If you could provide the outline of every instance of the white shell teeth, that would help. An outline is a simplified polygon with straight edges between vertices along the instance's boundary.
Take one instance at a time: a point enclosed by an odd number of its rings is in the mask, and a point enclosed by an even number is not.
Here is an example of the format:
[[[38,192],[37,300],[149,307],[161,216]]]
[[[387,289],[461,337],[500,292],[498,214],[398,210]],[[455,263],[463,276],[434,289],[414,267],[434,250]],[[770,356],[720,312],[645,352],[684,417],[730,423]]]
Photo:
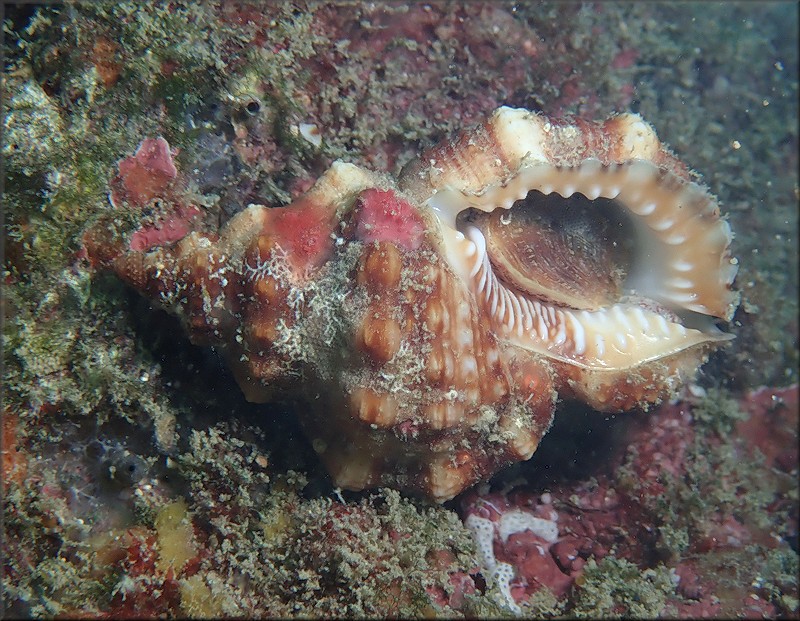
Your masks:
[[[466,235],[470,242],[470,251],[467,256],[476,255],[474,263],[470,271],[470,278],[475,277],[481,269],[486,257],[486,244],[484,235],[476,226],[468,226],[466,229]]]
[[[531,336],[545,341],[549,350],[555,353],[562,352],[567,355],[576,357],[589,364],[611,360],[627,360],[638,357],[647,351],[655,357],[666,351],[677,351],[688,343],[697,342],[703,338],[697,330],[688,329],[678,323],[673,323],[664,316],[635,305],[616,304],[608,308],[594,311],[572,311],[557,309],[554,314],[549,312],[551,307],[536,305],[527,306],[528,310],[536,315],[535,321],[540,324],[538,330]]]
[[[553,340],[553,345],[558,346],[565,344],[566,339],[566,330],[563,325],[559,325],[559,327]]]
[[[595,336],[594,342],[595,348],[595,354],[598,358],[602,358],[605,353],[605,340],[602,334],[598,332]]]
[[[649,330],[650,326],[648,319],[644,312],[641,308],[634,308],[632,311],[633,316],[637,321],[642,329],[646,331]]]
[[[593,158],[588,158],[581,163],[580,168],[581,172],[591,174],[596,173],[602,166],[601,160],[591,157]]]
[[[688,292],[684,293],[673,292],[668,296],[671,301],[678,303],[682,305],[686,305],[691,302],[692,302],[697,298],[697,294],[692,292]]]
[[[732,284],[738,272],[738,263],[734,262],[734,260],[731,260],[726,263],[722,265],[720,269],[721,273],[722,282],[728,285]]]
[[[693,287],[694,283],[690,280],[685,278],[676,277],[667,280],[666,284],[671,287],[675,288],[684,289],[688,289]]]
[[[722,228],[725,235],[726,241],[728,246],[732,242],[733,236],[730,226],[727,220],[721,220],[720,225]]]
[[[622,328],[628,332],[632,331],[632,326],[622,308],[618,305],[614,305],[612,308],[612,313],[615,319],[622,327]]]
[[[665,239],[665,241],[667,244],[676,246],[681,244],[686,241],[687,237],[686,235],[677,233]]]
[[[643,182],[652,179],[657,168],[654,165],[644,161],[635,161],[628,166],[627,173],[628,180],[631,185],[641,184]]]
[[[655,202],[650,202],[634,206],[635,205],[631,205],[631,210],[638,215],[643,216],[648,216],[655,211],[657,206]]]
[[[585,192],[585,196],[591,200],[593,200],[599,197],[601,193],[602,189],[598,184],[589,189]]]

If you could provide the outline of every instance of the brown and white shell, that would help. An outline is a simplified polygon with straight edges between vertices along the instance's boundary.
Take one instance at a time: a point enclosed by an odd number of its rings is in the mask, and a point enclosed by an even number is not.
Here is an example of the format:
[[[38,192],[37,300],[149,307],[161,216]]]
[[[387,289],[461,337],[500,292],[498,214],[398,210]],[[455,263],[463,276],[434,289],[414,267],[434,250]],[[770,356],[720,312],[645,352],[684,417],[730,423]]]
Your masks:
[[[731,289],[738,265],[728,250],[733,236],[713,196],[691,176],[686,167],[659,142],[652,127],[635,114],[623,114],[601,123],[549,119],[528,111],[503,107],[482,125],[428,151],[404,168],[398,186],[437,214],[442,225],[441,252],[455,272],[467,283],[501,342],[551,361],[556,370],[558,390],[573,394],[599,409],[624,409],[661,398],[679,376],[691,375],[709,348],[732,338],[715,327],[715,318],[730,320],[739,298]],[[547,223],[531,226],[536,245],[530,248],[535,258],[518,251],[520,244],[497,240],[504,224],[512,228],[525,218],[529,226],[538,205],[546,211]],[[567,221],[568,235],[552,240],[560,217]],[[576,232],[575,211],[601,210],[580,222]],[[488,220],[479,213],[504,214]],[[608,245],[602,251],[591,246],[599,242]],[[563,282],[569,275],[583,281]]]
[[[335,163],[304,196],[285,208],[251,206],[232,219],[220,233],[194,231],[176,244],[141,253],[109,243],[109,230],[88,232],[89,255],[182,319],[194,343],[211,344],[224,353],[248,400],[292,399],[306,434],[337,485],[351,490],[389,486],[444,501],[509,464],[530,458],[551,423],[557,396],[577,398],[600,410],[621,410],[658,403],[693,375],[710,350],[731,338],[716,327],[716,320],[729,320],[738,300],[731,288],[737,265],[728,252],[732,234],[713,197],[657,139],[651,127],[636,115],[620,115],[602,123],[550,119],[524,110],[500,108],[483,124],[421,154],[394,180],[349,164]]]

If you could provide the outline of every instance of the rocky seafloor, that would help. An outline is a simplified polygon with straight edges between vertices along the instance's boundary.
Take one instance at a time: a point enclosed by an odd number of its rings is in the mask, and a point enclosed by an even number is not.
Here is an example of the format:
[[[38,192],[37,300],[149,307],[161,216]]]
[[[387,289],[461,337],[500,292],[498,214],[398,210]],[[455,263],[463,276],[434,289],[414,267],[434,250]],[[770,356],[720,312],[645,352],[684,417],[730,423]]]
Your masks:
[[[260,3],[226,2],[89,3],[7,6],[4,24],[3,147],[3,390],[2,435],[3,617],[415,616],[732,617],[798,618],[798,161],[798,11],[796,3]],[[92,272],[82,247],[83,231],[109,212],[114,180],[145,137],[164,136],[193,203],[221,225],[251,202],[283,206],[301,193],[337,158],[395,174],[419,150],[484,117],[500,104],[592,119],[627,110],[638,112],[717,195],[733,229],[742,303],[728,329],[738,338],[714,355],[679,400],[650,411],[609,416],[565,404],[534,457],[439,507],[387,490],[357,494],[334,489],[286,404],[256,405],[247,402],[214,351],[191,346],[175,320],[140,299],[113,277]],[[116,213],[122,221],[156,218],[158,204]],[[143,174],[128,184],[146,195],[154,180]]]

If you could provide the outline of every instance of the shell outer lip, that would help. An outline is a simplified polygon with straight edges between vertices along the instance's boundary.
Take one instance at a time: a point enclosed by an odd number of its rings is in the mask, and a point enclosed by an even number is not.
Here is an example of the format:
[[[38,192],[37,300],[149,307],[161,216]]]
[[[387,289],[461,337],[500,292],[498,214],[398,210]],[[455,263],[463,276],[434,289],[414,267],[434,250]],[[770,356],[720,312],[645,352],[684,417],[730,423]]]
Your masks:
[[[425,206],[436,215],[442,229],[451,229],[442,233],[442,250],[451,267],[467,281],[478,276],[479,266],[474,263],[464,266],[464,255],[470,257],[476,253],[475,245],[455,250],[453,244],[463,245],[465,237],[458,224],[459,213],[471,207],[489,213],[498,208],[512,208],[512,203],[532,191],[556,192],[567,197],[579,192],[618,201],[638,226],[639,246],[648,250],[639,254],[654,254],[641,280],[647,285],[642,294],[669,308],[682,319],[694,315],[730,319],[738,303],[738,293],[732,290],[736,261],[729,255],[730,229],[721,217],[715,200],[705,188],[691,179],[682,165],[675,164],[675,158],[658,143],[658,149],[643,146],[649,126],[636,115],[628,115],[616,121],[635,125],[636,131],[645,133],[629,140],[640,141],[628,150],[634,158],[622,161],[603,161],[602,157],[587,156],[573,165],[554,165],[543,158],[541,149],[528,149],[518,154],[516,169],[503,173],[493,171],[487,176],[489,181],[482,184],[475,180],[459,184],[448,180],[432,187]],[[696,218],[705,228],[705,236],[719,247],[716,266],[712,261],[706,270],[719,280],[710,281],[715,293],[709,301],[692,301],[700,296],[678,289],[668,290],[663,294],[658,289],[670,281],[674,287],[686,287],[687,278],[673,277],[658,264],[665,258],[679,256],[673,245],[682,250],[680,239],[687,236],[680,228],[681,223],[673,224],[671,216],[663,216],[656,203],[627,203],[641,193],[640,185],[664,201],[679,191],[697,203]],[[704,343],[718,344],[731,340],[733,336],[720,331],[712,321],[691,321],[697,328],[686,328],[686,332],[702,334]],[[671,355],[682,349],[678,347],[640,358],[643,364],[665,355]],[[673,259],[675,270],[689,264],[686,259]],[[540,178],[538,186],[526,181],[518,182],[521,177]],[[649,246],[660,246],[662,256],[650,252]],[[594,179],[601,173],[607,176],[603,184]],[[494,116],[505,114],[509,109],[501,109]],[[657,276],[647,283],[648,272]],[[633,185],[625,184],[629,177],[634,179]],[[661,160],[661,166],[652,160]],[[705,242],[701,235],[698,243]],[[540,123],[544,117],[536,117]]]

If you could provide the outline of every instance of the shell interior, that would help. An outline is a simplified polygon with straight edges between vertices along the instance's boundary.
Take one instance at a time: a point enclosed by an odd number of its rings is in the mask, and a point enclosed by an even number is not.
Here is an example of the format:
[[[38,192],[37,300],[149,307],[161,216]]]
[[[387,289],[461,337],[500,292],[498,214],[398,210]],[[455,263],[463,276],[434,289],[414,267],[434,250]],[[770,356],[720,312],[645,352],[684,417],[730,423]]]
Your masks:
[[[442,223],[447,259],[469,281],[475,295],[486,305],[502,337],[517,345],[584,367],[626,369],[698,345],[733,338],[717,329],[715,318],[729,319],[735,307],[736,296],[730,289],[738,268],[728,249],[733,236],[714,199],[703,187],[643,160],[607,165],[590,158],[573,168],[540,163],[523,166],[502,183],[488,186],[477,194],[448,188],[435,193],[427,202]]]
[[[488,213],[473,209],[464,210],[458,216],[457,227],[463,231],[470,226],[476,227],[485,237],[488,256],[493,269],[507,285],[544,301],[572,308],[594,310],[613,303],[623,295],[623,285],[632,266],[634,230],[622,210],[612,201],[600,198],[592,201],[577,193],[567,199],[533,190],[508,211],[498,210]]]

